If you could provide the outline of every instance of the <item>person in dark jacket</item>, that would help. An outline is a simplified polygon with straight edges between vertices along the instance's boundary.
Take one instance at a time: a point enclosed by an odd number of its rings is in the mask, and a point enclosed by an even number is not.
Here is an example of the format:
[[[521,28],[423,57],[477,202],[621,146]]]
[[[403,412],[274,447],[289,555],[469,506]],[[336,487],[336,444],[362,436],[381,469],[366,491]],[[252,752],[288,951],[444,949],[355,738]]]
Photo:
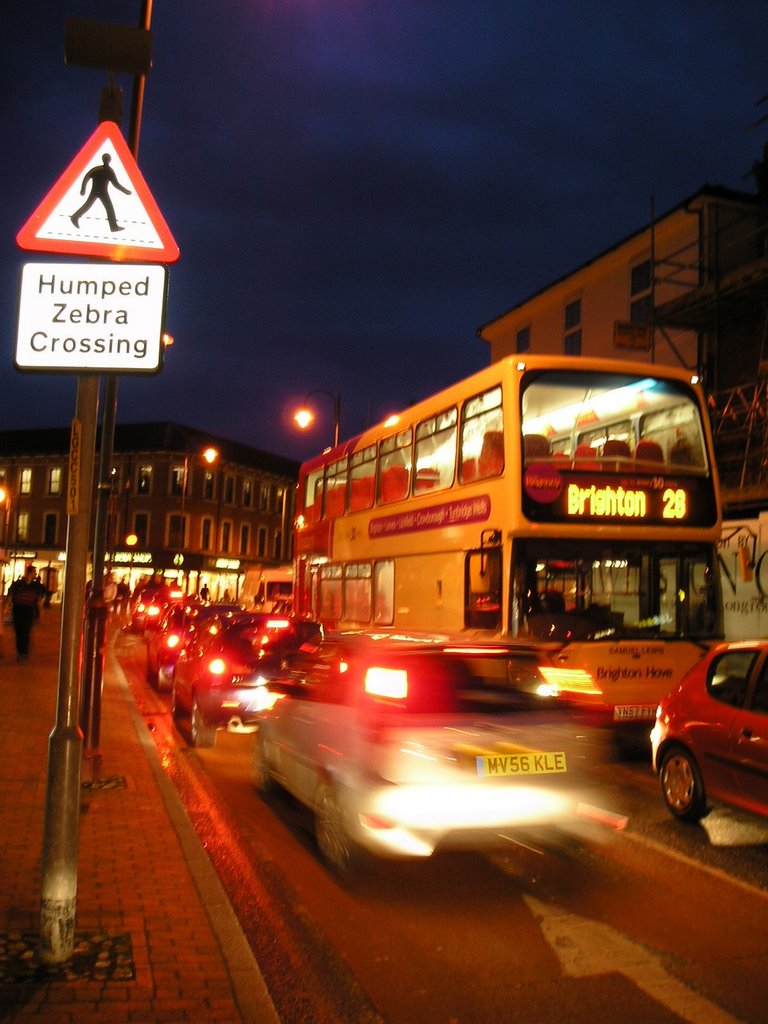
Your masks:
[[[33,565],[28,565],[23,576],[14,581],[9,589],[9,595],[12,606],[12,615],[16,641],[17,661],[25,662],[29,659],[31,633],[33,625],[39,616],[39,604],[43,589],[36,577],[36,571]]]

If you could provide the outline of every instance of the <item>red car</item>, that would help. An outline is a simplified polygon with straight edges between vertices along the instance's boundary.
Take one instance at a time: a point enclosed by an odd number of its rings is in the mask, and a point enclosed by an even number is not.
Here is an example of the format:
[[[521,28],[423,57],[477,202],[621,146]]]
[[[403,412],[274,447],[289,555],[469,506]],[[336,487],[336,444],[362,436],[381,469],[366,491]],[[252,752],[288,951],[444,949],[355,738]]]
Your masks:
[[[148,681],[160,691],[172,691],[174,669],[180,653],[204,623],[217,616],[224,618],[241,613],[241,607],[236,604],[205,604],[196,600],[175,603],[167,608],[157,627],[145,631],[147,658],[146,673]]]
[[[320,624],[287,616],[244,612],[232,616],[214,617],[195,633],[191,641],[183,647],[174,668],[171,707],[173,718],[189,715],[192,746],[200,747],[213,746],[219,729],[249,734],[256,729],[255,716],[260,709],[267,693],[267,682],[283,672],[292,655],[308,649],[314,651],[320,645],[323,635]]]
[[[184,591],[180,588],[164,584],[151,584],[145,587],[132,601],[130,626],[133,631],[141,633],[159,623],[169,605],[184,600],[185,596]]]
[[[768,640],[726,642],[717,645],[685,676],[678,687],[661,702],[651,735],[653,766],[659,776],[662,795],[670,812],[679,819],[696,822],[705,816],[711,802],[726,804],[768,818]]]

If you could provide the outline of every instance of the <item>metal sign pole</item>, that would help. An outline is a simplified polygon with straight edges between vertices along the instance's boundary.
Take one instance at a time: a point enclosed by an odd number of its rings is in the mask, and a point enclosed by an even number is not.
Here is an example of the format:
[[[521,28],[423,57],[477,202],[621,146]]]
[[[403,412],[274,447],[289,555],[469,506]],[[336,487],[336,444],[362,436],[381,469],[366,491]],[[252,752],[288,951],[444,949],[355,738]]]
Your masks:
[[[41,872],[40,959],[46,963],[61,963],[70,956],[74,947],[81,776],[82,736],[79,726],[79,696],[83,651],[83,612],[89,544],[90,518],[99,387],[99,376],[78,377],[76,412],[71,436],[68,493],[67,554],[63,597],[56,723],[49,737],[47,782]]]

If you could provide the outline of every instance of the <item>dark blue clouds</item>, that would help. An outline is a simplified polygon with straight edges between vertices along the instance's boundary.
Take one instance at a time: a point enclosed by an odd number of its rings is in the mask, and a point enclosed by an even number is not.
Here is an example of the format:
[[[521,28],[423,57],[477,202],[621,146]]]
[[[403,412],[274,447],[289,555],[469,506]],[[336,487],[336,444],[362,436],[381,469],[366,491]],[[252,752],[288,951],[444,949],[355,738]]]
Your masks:
[[[297,439],[288,416],[293,403],[315,387],[341,393],[344,434],[485,364],[489,353],[474,335],[478,326],[645,223],[651,196],[664,211],[707,182],[751,190],[750,170],[768,130],[746,131],[768,86],[764,57],[768,9],[750,0],[629,4],[571,0],[387,0],[154,0],[154,66],[147,85],[139,164],[181,248],[181,261],[171,268],[168,328],[177,340],[158,379],[121,381],[118,419],[175,418],[279,453],[301,456],[319,448],[327,436]],[[11,369],[17,267],[16,232],[94,128],[101,73],[63,64],[63,27],[66,14],[136,24],[139,0],[27,0],[8,15],[12,46],[1,71],[6,150],[0,167],[1,301],[6,355],[0,359],[0,426],[61,424],[73,414],[73,382],[20,376]]]

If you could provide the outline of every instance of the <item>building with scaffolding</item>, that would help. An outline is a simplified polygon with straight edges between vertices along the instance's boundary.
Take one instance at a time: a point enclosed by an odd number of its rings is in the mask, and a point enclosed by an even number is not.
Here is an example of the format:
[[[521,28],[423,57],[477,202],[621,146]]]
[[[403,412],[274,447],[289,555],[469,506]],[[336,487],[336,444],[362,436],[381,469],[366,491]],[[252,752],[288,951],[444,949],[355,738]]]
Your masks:
[[[479,328],[478,335],[491,346],[491,362],[516,353],[532,352],[627,359],[683,365],[701,376],[708,394],[726,512],[742,513],[768,507],[768,246],[765,241],[768,224],[768,176],[763,162],[753,169],[761,190],[748,193],[707,185],[661,216],[652,209],[647,225]]]
[[[765,635],[768,630],[768,544],[768,147],[752,169],[757,191],[749,193],[708,184],[660,216],[651,201],[648,222],[640,229],[479,328],[478,335],[490,344],[491,362],[518,353],[532,352],[664,362],[683,366],[700,375],[707,393],[726,522],[721,547],[727,636]]]

